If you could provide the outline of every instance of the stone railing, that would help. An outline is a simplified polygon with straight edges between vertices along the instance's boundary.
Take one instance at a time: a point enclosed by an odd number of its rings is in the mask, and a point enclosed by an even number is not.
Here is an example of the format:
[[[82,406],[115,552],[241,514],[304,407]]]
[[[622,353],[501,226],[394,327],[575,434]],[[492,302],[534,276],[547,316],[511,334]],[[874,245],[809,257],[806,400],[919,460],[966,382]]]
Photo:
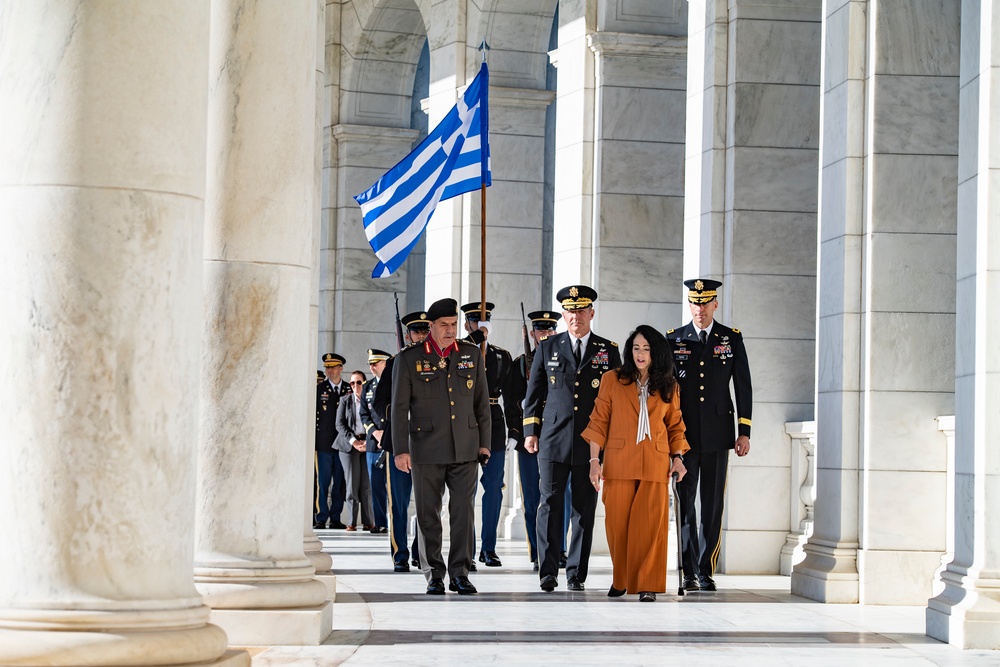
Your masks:
[[[779,564],[781,575],[790,575],[794,565],[804,558],[803,546],[812,533],[813,525],[813,509],[816,498],[815,471],[816,424],[814,420],[805,422],[787,422],[784,428],[791,441],[791,467],[790,520],[789,525],[793,528],[786,537],[786,541],[781,550]]]

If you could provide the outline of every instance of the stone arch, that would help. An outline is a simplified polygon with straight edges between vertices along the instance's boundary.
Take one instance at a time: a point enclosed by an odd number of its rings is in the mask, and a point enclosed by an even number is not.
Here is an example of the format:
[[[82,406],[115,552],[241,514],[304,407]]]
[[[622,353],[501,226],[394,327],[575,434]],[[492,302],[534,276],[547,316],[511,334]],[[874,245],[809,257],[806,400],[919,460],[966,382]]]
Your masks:
[[[477,70],[480,62],[478,48],[484,38],[491,48],[489,59],[491,84],[497,86],[545,90],[546,86],[546,76],[547,54],[553,19],[559,0],[486,0],[479,9],[470,5],[468,20],[468,67],[470,72]]]
[[[360,0],[345,6],[342,16],[341,70],[343,78],[340,105],[340,123],[409,128],[411,98],[418,61],[427,37],[427,28],[430,11],[428,0]]]

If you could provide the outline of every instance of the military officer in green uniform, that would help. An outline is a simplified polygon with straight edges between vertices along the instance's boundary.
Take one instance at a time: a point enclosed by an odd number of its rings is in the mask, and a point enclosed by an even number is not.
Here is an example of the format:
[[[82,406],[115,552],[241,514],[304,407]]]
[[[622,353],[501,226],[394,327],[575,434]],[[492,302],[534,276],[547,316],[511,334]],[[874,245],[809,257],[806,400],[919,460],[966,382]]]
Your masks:
[[[490,455],[491,439],[491,419],[488,388],[482,353],[473,343],[457,340],[458,303],[453,299],[441,299],[426,309],[431,333],[423,344],[409,346],[398,354],[393,365],[391,417],[392,443],[396,467],[411,474],[415,499],[421,564],[427,580],[427,594],[445,594],[444,575],[450,576],[449,589],[464,595],[477,593],[468,576],[474,537],[474,496],[477,479],[477,459],[486,464]],[[446,486],[450,497],[450,548],[447,567],[442,556],[441,505]]]
[[[680,390],[681,409],[691,450],[683,456],[687,473],[678,485],[682,518],[682,555],[685,590],[716,591],[714,575],[719,554],[729,451],[734,448],[738,456],[745,456],[750,450],[752,391],[749,364],[741,332],[714,321],[714,314],[718,306],[718,289],[723,284],[715,279],[685,280],[692,322],[678,329],[670,329],[666,335],[672,354]],[[695,506],[700,483],[700,531]],[[736,397],[735,411],[730,392],[731,383]]]

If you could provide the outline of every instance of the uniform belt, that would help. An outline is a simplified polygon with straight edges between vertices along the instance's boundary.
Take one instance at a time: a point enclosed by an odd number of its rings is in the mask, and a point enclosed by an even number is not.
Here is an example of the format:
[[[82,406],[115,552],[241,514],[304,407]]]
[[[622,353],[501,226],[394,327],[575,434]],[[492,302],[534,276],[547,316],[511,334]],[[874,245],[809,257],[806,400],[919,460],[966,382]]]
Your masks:
[[[490,397],[489,400],[490,405],[499,405],[499,398],[496,398]]]

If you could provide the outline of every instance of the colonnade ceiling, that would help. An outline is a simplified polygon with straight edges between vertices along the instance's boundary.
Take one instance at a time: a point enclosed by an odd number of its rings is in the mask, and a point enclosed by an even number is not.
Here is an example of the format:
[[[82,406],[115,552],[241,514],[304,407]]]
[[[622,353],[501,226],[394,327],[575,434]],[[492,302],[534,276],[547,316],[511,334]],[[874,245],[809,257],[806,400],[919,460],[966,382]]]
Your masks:
[[[483,39],[490,45],[489,60],[491,85],[516,88],[545,89],[549,44],[553,18],[559,0],[470,0],[468,21],[469,31],[467,61],[470,65],[470,70],[478,69],[481,59],[477,50]]]
[[[344,83],[341,93],[340,121],[343,123],[410,128],[411,98],[418,61],[427,36],[427,28],[431,2],[427,0],[351,0],[342,6],[340,39],[342,50],[341,79]]]

